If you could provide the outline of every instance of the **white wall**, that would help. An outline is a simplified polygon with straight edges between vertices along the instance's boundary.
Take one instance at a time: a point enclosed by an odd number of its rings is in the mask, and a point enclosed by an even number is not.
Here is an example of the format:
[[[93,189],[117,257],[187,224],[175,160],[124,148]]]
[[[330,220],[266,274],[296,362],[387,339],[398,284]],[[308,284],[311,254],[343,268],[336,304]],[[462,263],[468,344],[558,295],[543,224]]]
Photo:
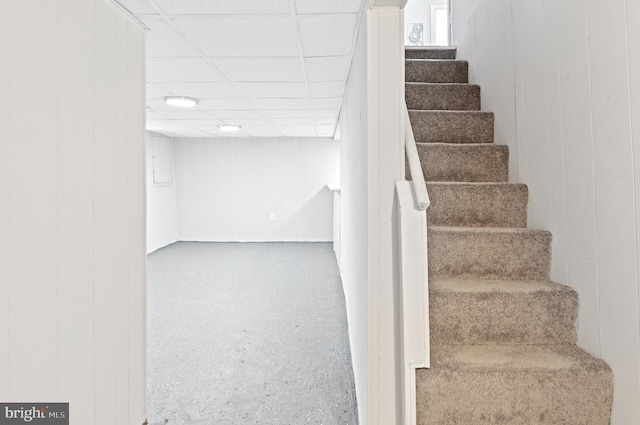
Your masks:
[[[326,138],[174,138],[174,148],[177,186],[179,239],[190,241],[331,241],[333,233],[333,195],[326,185],[339,183],[339,142]],[[275,213],[275,220],[270,219],[271,213]]]
[[[346,303],[351,351],[358,405],[360,424],[366,424],[368,403],[367,394],[367,367],[368,363],[367,342],[368,267],[367,256],[367,230],[368,226],[367,201],[367,89],[366,56],[367,45],[366,28],[366,20],[363,19],[348,80],[345,89],[339,120],[339,128],[341,148],[340,157],[341,191],[341,220],[340,258],[339,262]]]
[[[636,423],[640,415],[640,344],[638,260],[640,183],[640,2],[620,0],[603,1],[587,0],[457,0],[453,2],[454,42],[459,48],[459,58],[470,60],[471,81],[482,84],[483,109],[496,112],[496,142],[511,146],[511,179],[529,184],[531,198],[529,213],[531,227],[551,230],[554,236],[552,278],[576,288],[580,294],[579,345],[608,362],[616,375],[612,425]]]
[[[403,22],[402,1],[370,1],[361,26],[339,119],[341,143],[341,252],[340,266],[345,293],[360,422],[369,425],[383,425],[399,423],[401,413],[400,382],[402,367],[395,310],[397,300],[398,254],[394,197],[396,181],[404,178],[404,81]]]
[[[169,138],[165,136],[153,135],[154,138],[160,138],[165,139],[171,145],[168,161],[171,167],[172,178],[170,183],[164,183],[156,184],[153,177],[154,153],[152,143],[152,133],[147,132],[146,144],[147,156],[146,163],[147,171],[146,175],[147,187],[147,252],[149,253],[175,242],[178,241],[177,198],[173,149],[173,141]]]
[[[0,109],[0,400],[8,402],[70,402],[71,424],[140,425],[145,420],[145,259],[144,30],[107,1],[3,0],[0,4]]]

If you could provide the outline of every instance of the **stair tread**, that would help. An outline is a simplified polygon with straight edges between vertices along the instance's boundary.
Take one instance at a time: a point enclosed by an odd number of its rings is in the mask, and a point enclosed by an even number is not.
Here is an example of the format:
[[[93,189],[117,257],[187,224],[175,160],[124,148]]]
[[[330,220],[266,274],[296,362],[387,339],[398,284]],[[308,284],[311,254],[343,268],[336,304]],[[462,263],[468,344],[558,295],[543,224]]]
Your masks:
[[[551,281],[517,280],[506,279],[500,280],[470,279],[440,279],[436,278],[429,281],[429,289],[436,292],[445,293],[451,292],[460,293],[478,294],[497,293],[525,293],[548,292],[565,292],[569,294],[576,293],[573,289],[567,286]]]
[[[502,370],[555,372],[564,370],[579,371],[611,371],[605,362],[592,356],[578,347],[572,344],[544,345],[528,345],[506,344],[496,345],[489,344],[485,345],[450,345],[432,346],[431,353],[431,369],[450,369],[476,371],[491,371]]]
[[[438,186],[442,186],[463,187],[468,186],[477,188],[485,186],[508,187],[527,187],[527,185],[522,183],[504,182],[474,182],[444,181],[427,181],[425,182],[427,185]]]
[[[405,82],[405,85],[422,86],[434,86],[441,87],[445,86],[454,87],[476,87],[480,88],[480,86],[476,84],[466,83],[442,83],[420,82]],[[414,110],[416,109],[412,109],[410,110]]]
[[[429,226],[428,229],[434,232],[446,232],[462,234],[460,233],[487,234],[506,234],[510,235],[523,234],[527,235],[530,234],[538,234],[551,236],[551,232],[544,230],[521,228],[488,227],[463,227],[455,226],[457,227],[449,226]]]

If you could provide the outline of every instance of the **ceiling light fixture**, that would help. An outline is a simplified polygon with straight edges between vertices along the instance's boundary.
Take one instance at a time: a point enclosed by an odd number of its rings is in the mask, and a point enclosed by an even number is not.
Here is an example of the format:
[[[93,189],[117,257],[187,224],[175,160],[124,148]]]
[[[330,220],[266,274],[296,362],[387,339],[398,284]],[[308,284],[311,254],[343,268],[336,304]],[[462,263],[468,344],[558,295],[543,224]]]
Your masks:
[[[193,97],[185,96],[167,96],[163,98],[167,105],[181,107],[191,107],[195,106],[199,103],[199,99]]]
[[[222,124],[218,126],[221,131],[230,132],[234,132],[239,131],[241,127],[238,125],[234,125]]]

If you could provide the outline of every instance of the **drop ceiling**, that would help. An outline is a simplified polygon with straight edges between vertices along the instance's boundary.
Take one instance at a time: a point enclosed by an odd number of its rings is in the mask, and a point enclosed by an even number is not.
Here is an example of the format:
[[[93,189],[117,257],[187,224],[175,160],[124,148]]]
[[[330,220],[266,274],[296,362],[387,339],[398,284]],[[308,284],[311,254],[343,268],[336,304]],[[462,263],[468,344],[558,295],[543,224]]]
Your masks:
[[[334,134],[343,93],[351,62],[364,0],[118,0],[121,4],[140,19],[149,29],[147,36],[147,128],[151,131],[175,137],[243,136],[248,137],[330,137]],[[198,97],[201,101],[195,108],[179,108],[166,105],[162,98],[170,95]],[[220,131],[219,124],[236,124],[242,127],[240,132],[232,134]]]

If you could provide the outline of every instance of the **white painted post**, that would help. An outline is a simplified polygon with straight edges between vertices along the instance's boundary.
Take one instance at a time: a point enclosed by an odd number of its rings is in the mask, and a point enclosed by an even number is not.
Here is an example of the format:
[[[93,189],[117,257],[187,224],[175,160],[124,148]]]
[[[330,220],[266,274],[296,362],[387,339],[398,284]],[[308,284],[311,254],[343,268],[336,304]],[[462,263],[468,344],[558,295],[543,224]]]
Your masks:
[[[397,329],[397,287],[399,271],[394,197],[396,181],[404,179],[404,81],[403,10],[405,1],[371,0],[365,18],[367,22],[367,97],[368,129],[367,159],[368,175],[368,277],[368,362],[367,425],[387,425],[400,423],[402,415],[401,389],[402,381],[397,365],[400,360],[397,348],[400,341]]]

